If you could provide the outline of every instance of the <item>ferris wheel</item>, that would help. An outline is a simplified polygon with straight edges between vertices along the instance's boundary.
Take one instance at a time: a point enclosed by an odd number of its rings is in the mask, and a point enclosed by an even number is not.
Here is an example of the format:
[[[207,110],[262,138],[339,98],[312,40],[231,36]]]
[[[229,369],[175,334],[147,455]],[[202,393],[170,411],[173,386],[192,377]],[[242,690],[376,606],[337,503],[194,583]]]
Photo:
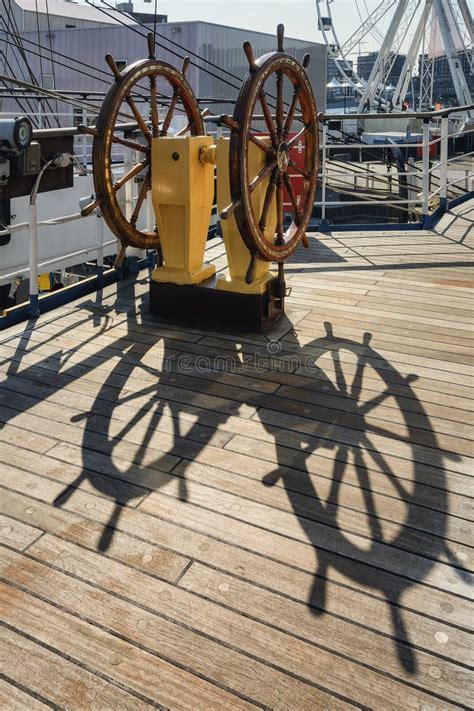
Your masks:
[[[472,104],[472,99],[460,57],[465,53],[470,71],[474,74],[474,28],[472,16],[466,0],[383,0],[374,7],[365,0],[354,0],[354,5],[360,25],[346,40],[340,41],[336,26],[337,5],[343,5],[335,0],[316,0],[318,25],[328,49],[328,57],[332,59],[343,78],[352,86],[359,96],[358,112],[387,103],[386,89],[393,66],[399,54],[404,54],[405,60],[391,98],[395,110],[402,108],[421,54],[419,89],[416,108],[420,110],[431,106],[433,102],[433,69],[436,58],[442,55],[446,57],[459,106]],[[365,79],[358,75],[351,58],[361,53],[361,47],[369,42],[378,49],[378,53],[369,77]]]

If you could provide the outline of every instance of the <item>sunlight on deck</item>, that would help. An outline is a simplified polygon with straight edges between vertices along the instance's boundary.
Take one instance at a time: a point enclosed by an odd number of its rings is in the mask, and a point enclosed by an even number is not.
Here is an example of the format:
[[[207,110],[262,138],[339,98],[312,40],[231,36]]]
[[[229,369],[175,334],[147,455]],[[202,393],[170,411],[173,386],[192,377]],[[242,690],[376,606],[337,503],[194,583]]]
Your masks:
[[[474,205],[470,202],[444,217],[436,231],[315,234],[308,250],[300,250],[288,266],[288,325],[276,339],[159,322],[148,314],[146,278],[123,283],[3,333],[0,339],[0,458],[1,464],[2,615],[5,622],[0,699],[4,708],[39,709],[51,704],[75,709],[140,708],[222,709],[226,708],[331,709],[350,707],[421,709],[472,707],[471,647],[472,535],[472,283]],[[222,242],[214,238],[207,252],[219,271],[226,265]]]

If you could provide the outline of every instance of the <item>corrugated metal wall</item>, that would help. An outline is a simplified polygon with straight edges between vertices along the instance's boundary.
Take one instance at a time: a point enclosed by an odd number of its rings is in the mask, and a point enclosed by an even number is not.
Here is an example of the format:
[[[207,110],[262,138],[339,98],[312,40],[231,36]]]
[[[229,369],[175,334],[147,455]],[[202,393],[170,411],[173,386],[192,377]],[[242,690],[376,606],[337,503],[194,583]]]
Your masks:
[[[256,57],[276,50],[276,27],[274,35],[206,23],[198,23],[198,52],[204,60],[209,60],[234,74],[238,79],[229,80],[238,87],[248,69],[248,64],[241,46],[246,39],[251,42]],[[285,51],[294,56],[301,61],[305,53],[309,53],[311,57],[311,63],[308,72],[316,97],[318,110],[324,111],[326,90],[325,84],[327,51],[325,45],[287,38],[284,43]],[[238,91],[206,73],[201,72],[199,80],[199,93],[201,97],[209,97],[231,99],[235,99]]]
[[[157,36],[157,41],[165,47],[157,47],[157,56],[180,68],[182,61],[176,54],[183,55],[185,51],[165,40],[170,40],[236,75],[237,79],[230,78],[195,57],[190,58],[203,69],[190,65],[187,77],[200,99],[212,98],[235,99],[239,90],[227,85],[219,76],[240,87],[240,80],[247,70],[247,63],[242,48],[243,40],[251,40],[256,57],[276,48],[276,36],[201,22],[161,23],[157,31],[164,39]],[[145,29],[139,26],[121,27],[114,26],[83,29],[53,30],[51,34],[52,48],[67,58],[56,57],[55,72],[57,89],[72,91],[106,91],[113,81],[105,63],[104,56],[109,52],[118,60],[130,63],[147,55]],[[312,57],[309,73],[317,99],[319,111],[325,109],[326,49],[324,45],[288,39],[284,42],[286,50],[301,60],[307,51]],[[43,75],[52,73],[49,51],[42,50]],[[28,58],[35,75],[40,78],[40,58],[30,54]],[[44,31],[40,36],[40,43],[49,49],[49,37]],[[24,33],[25,39],[38,42],[37,32]],[[17,107],[5,101],[2,111],[16,111]],[[223,110],[232,111],[230,104],[215,107],[216,114]],[[71,109],[64,104],[60,110],[72,113]],[[38,51],[34,46],[25,43],[25,47]],[[73,58],[83,62],[86,66],[74,63]],[[108,74],[102,75],[97,70],[106,70]],[[214,73],[218,76],[210,76],[208,72]],[[74,66],[81,72],[73,71]],[[8,53],[11,59],[11,49]]]

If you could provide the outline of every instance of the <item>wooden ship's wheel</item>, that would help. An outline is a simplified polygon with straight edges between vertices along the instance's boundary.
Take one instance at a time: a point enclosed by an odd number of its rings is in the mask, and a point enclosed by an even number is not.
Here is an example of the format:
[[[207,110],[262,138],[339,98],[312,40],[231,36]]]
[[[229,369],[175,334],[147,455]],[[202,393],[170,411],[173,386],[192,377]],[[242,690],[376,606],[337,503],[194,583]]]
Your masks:
[[[139,60],[120,71],[111,55],[105,55],[115,79],[104,100],[97,119],[95,129],[84,130],[94,135],[92,158],[96,200],[82,211],[86,215],[98,206],[109,228],[122,242],[123,247],[130,246],[150,249],[158,247],[160,242],[156,228],[149,232],[138,229],[137,224],[141,209],[151,187],[151,139],[167,136],[175,111],[184,111],[187,124],[178,134],[205,135],[205,128],[195,95],[184,75],[190,60],[186,57],[181,71],[169,64],[154,57],[154,44],[153,33],[148,33],[148,59]],[[117,180],[113,174],[112,148],[115,144],[137,151],[139,161]],[[131,216],[127,216],[118,197],[119,190],[139,175],[142,179]],[[133,140],[117,135],[120,123],[124,122],[124,110],[129,119],[137,123],[139,139]],[[144,118],[137,105],[137,97],[149,103],[149,119]],[[158,103],[167,103],[167,110],[163,121],[159,120]],[[171,87],[170,97],[159,94],[157,85]]]
[[[212,184],[203,181],[205,163],[222,165],[217,156],[229,151],[228,176],[218,177],[226,183],[223,193],[230,194],[230,204],[220,212],[222,220],[235,215],[226,240],[231,288],[221,288],[245,298],[260,325],[277,320],[284,312],[285,285],[283,266],[301,242],[308,247],[306,231],[313,209],[318,173],[318,116],[312,88],[306,71],[310,58],[307,54],[301,63],[283,50],[284,27],[277,27],[277,50],[255,60],[251,44],[245,41],[243,48],[249,64],[231,117],[225,115],[214,118],[231,129],[228,143],[213,146],[201,139],[206,133],[198,102],[185,76],[189,60],[185,58],[181,70],[154,57],[154,34],[148,34],[148,58],[136,62],[120,71],[111,55],[105,57],[115,79],[104,100],[94,128],[81,127],[94,137],[92,153],[95,200],[82,211],[85,216],[98,207],[111,231],[123,243],[115,265],[121,264],[127,246],[161,250],[164,265],[155,270],[152,281],[157,283],[196,284],[209,278],[210,268],[204,266],[204,252],[208,225],[200,219],[212,206]],[[173,139],[189,132],[192,136],[186,145],[201,141],[198,154],[188,154],[187,167],[197,178],[192,189],[168,160],[165,147],[172,120],[179,110],[184,117],[182,130],[172,134]],[[172,191],[187,218],[176,227],[166,207]],[[121,146],[132,154],[122,171],[113,163],[113,151]],[[151,284],[157,308],[163,309],[165,287]],[[146,229],[139,214],[146,200],[148,208]],[[278,262],[278,278],[269,272],[269,262]],[[242,284],[244,275],[247,284],[257,281],[253,290]],[[145,100],[148,113],[137,107]],[[221,303],[225,297],[220,294],[215,298]],[[180,160],[177,151],[170,158]],[[161,236],[155,224],[155,211]]]
[[[229,166],[232,203],[221,215],[224,220],[234,213],[242,237],[250,252],[252,260],[256,258],[282,263],[293,253],[301,241],[308,247],[305,231],[312,213],[317,182],[318,158],[318,122],[316,105],[311,85],[306,72],[310,57],[306,54],[301,65],[294,57],[285,53],[283,47],[283,25],[279,25],[277,31],[278,49],[255,60],[250,42],[244,42],[244,48],[249,64],[249,70],[243,82],[235,107],[233,117],[223,116],[220,120],[231,129]],[[249,146],[251,142],[266,154],[264,167],[255,176],[249,173]],[[262,210],[256,215],[251,196],[258,184],[269,178]],[[268,239],[267,222],[274,199],[276,202],[276,223],[272,239]],[[262,112],[270,142],[262,140],[262,133],[255,130],[255,121],[261,120],[257,113]],[[304,166],[297,165],[290,154],[295,145],[304,150]],[[297,201],[290,174],[297,174],[303,180],[300,195]],[[289,82],[291,101],[285,105],[285,85]],[[285,192],[291,206],[290,214],[284,212]]]

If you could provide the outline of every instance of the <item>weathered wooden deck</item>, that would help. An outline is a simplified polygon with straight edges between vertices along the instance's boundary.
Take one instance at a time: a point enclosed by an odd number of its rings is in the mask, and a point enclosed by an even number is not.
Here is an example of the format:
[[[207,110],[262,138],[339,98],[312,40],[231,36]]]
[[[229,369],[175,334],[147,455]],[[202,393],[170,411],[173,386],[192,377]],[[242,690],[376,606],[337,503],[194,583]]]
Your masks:
[[[181,709],[267,708],[299,710],[356,707],[383,709],[443,709],[473,706],[470,598],[472,553],[472,323],[473,203],[444,218],[436,232],[339,233],[317,239],[288,266],[290,328],[281,330],[279,340],[161,324],[148,315],[146,279],[107,288],[100,300],[95,295],[2,334],[0,341],[1,501],[3,654],[0,702],[5,709],[138,709],[150,707]],[[217,240],[209,248],[209,258],[224,266],[222,245]]]

